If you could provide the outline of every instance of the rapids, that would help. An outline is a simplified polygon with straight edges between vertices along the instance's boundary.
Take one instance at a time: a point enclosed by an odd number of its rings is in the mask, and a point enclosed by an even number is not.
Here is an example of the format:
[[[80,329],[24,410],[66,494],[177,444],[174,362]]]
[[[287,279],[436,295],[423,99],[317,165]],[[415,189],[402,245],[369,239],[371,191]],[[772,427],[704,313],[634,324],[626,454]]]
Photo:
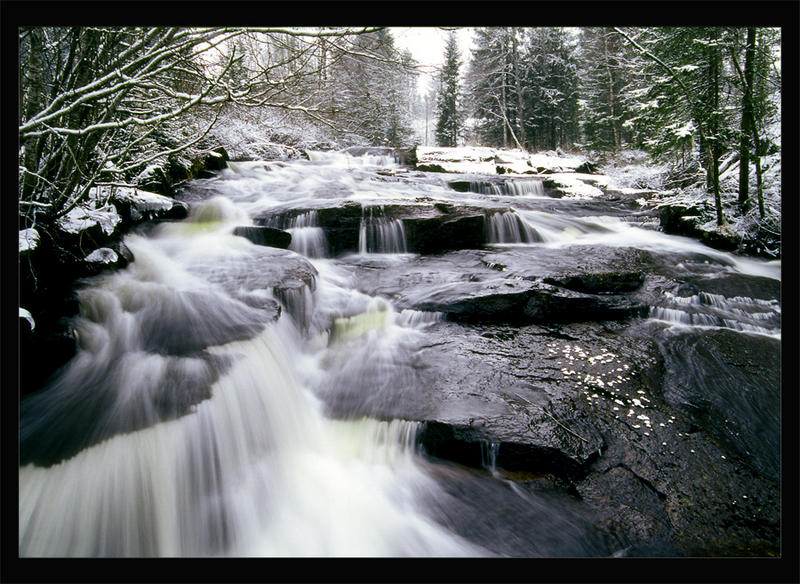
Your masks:
[[[392,299],[360,290],[358,275],[371,257],[387,266],[413,266],[420,256],[408,252],[403,221],[385,217],[382,206],[423,200],[458,205],[508,205],[512,210],[487,212],[489,249],[543,249],[580,245],[636,247],[669,257],[670,269],[698,282],[750,276],[780,280],[780,263],[740,258],[630,223],[613,209],[606,214],[573,201],[546,199],[540,185],[457,193],[435,174],[388,178],[376,170],[397,168],[391,158],[314,152],[309,162],[234,162],[214,178],[195,181],[183,195],[192,207],[187,221],[155,225],[125,237],[136,259],[124,270],[92,278],[80,289],[80,314],[73,323],[79,340],[79,353],[44,389],[23,401],[20,414],[19,543],[21,556],[612,556],[620,551],[601,537],[577,502],[555,490],[522,487],[497,475],[498,443],[483,444],[483,472],[427,458],[417,442],[430,396],[420,377],[419,351],[444,315],[396,305]],[[780,338],[780,303],[775,299],[698,289],[665,291],[642,320],[660,327],[701,330],[707,327]],[[292,233],[290,251],[267,256],[262,248],[232,234],[233,228],[295,208],[318,208],[344,201],[358,201],[363,207],[357,252],[333,257],[313,209],[274,226]],[[279,266],[297,253],[314,267],[311,281],[288,274],[292,284],[279,288],[263,275],[267,265]],[[391,412],[396,401],[419,404],[418,420],[371,416],[371,411]],[[443,270],[442,283],[457,278]]]

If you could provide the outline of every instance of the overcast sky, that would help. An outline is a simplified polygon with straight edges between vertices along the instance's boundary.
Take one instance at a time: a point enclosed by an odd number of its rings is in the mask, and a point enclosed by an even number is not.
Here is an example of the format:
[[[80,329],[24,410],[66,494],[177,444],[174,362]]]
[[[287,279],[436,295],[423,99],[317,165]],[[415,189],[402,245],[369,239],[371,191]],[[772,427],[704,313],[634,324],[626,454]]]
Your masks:
[[[410,51],[414,59],[424,67],[424,72],[431,78],[436,68],[442,64],[448,31],[433,27],[392,27],[391,30],[396,46],[401,49],[406,49]],[[472,41],[472,28],[459,28],[456,32],[461,54],[462,69],[466,66]],[[427,86],[426,79],[420,78],[419,87],[422,93]]]

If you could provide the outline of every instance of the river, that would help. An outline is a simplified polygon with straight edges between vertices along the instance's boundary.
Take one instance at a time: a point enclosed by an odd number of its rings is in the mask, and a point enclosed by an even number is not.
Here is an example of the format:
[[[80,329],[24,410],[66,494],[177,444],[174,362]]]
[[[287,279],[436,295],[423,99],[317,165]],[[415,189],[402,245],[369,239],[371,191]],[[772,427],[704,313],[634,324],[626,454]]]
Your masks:
[[[447,310],[450,292],[468,284],[494,282],[480,270],[471,282],[464,278],[479,257],[481,269],[524,285],[527,277],[514,278],[514,264],[498,269],[473,252],[418,253],[411,222],[396,218],[389,209],[482,207],[486,217],[480,254],[521,254],[541,260],[540,271],[576,245],[600,249],[633,248],[651,253],[661,262],[657,278],[683,285],[663,286],[646,311],[619,322],[650,327],[664,355],[685,358],[693,334],[719,330],[745,340],[780,342],[780,263],[737,257],[657,230],[647,214],[600,200],[553,199],[533,180],[457,193],[440,174],[407,172],[390,157],[314,153],[310,161],[233,163],[214,178],[194,181],[182,195],[192,208],[186,221],[155,224],[125,236],[135,259],[126,269],[92,278],[80,290],[81,313],[74,321],[80,347],[77,355],[46,388],[22,401],[19,548],[22,556],[470,556],[613,556],[626,548],[598,527],[597,514],[556,481],[519,480],[497,469],[498,443],[482,443],[482,463],[466,467],[428,454],[418,439],[428,420],[448,420],[471,407],[465,398],[444,417],[426,372],[446,366],[446,351],[429,364],[432,337],[444,335],[458,318]],[[766,476],[779,476],[779,462],[768,457],[780,436],[766,433],[780,407],[778,394],[776,407],[764,412],[754,404],[734,406],[725,421],[762,418],[747,444],[764,455],[756,465]],[[337,248],[335,231],[322,229],[326,208],[361,208],[349,249]],[[292,233],[291,251],[268,249],[233,234],[234,227],[273,226]],[[664,388],[666,401],[689,417],[703,371]],[[737,398],[718,392],[705,403],[735,403]],[[725,425],[714,440],[725,442]]]

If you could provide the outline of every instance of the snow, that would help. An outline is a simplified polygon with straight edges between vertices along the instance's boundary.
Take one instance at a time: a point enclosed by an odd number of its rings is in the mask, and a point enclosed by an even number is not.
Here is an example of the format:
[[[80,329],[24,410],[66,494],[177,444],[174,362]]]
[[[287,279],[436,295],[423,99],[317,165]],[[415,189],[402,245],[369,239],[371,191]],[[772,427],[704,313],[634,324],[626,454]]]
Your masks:
[[[587,182],[593,182],[607,187],[608,181],[608,177],[595,175],[589,175],[578,173],[556,173],[547,176],[557,185],[558,190],[564,193],[564,198],[583,199],[595,198],[603,195],[604,191],[597,187],[587,184]]]
[[[171,209],[174,204],[173,199],[154,193],[129,187],[114,187],[113,199],[120,201],[132,203],[139,212],[149,211],[166,210]]]
[[[109,204],[96,209],[86,205],[76,207],[58,220],[58,225],[63,231],[73,234],[78,234],[98,224],[106,235],[112,235],[121,221],[121,217],[113,206]]]
[[[530,175],[540,169],[558,172],[576,168],[584,163],[586,159],[574,156],[562,155],[552,151],[532,154],[520,149],[501,149],[489,147],[468,146],[456,147],[428,147],[418,146],[417,151],[418,164],[438,164],[448,172],[461,173],[497,174],[496,166],[503,166],[507,173]]]
[[[19,307],[19,318],[27,319],[31,326],[31,330],[34,330],[35,326],[35,322],[30,312],[22,307]]]
[[[19,253],[35,250],[38,245],[40,237],[38,231],[32,228],[28,228],[19,231]]]
[[[98,248],[85,257],[85,261],[92,263],[112,264],[118,262],[118,255],[111,248]]]

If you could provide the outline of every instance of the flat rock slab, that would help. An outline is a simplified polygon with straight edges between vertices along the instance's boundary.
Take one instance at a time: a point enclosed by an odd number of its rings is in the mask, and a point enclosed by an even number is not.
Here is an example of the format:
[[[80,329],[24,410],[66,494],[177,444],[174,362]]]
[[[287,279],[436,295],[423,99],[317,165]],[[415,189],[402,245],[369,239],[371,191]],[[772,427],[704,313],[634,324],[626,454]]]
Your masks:
[[[642,287],[649,264],[647,253],[621,248],[572,247],[565,250],[535,246],[501,251],[464,250],[433,257],[409,258],[406,262],[388,261],[373,257],[357,261],[359,289],[367,293],[391,297],[403,308],[446,313],[449,319],[472,322],[491,321],[519,324],[552,321],[560,322],[617,319],[644,314],[647,309],[642,295],[633,294]]]

